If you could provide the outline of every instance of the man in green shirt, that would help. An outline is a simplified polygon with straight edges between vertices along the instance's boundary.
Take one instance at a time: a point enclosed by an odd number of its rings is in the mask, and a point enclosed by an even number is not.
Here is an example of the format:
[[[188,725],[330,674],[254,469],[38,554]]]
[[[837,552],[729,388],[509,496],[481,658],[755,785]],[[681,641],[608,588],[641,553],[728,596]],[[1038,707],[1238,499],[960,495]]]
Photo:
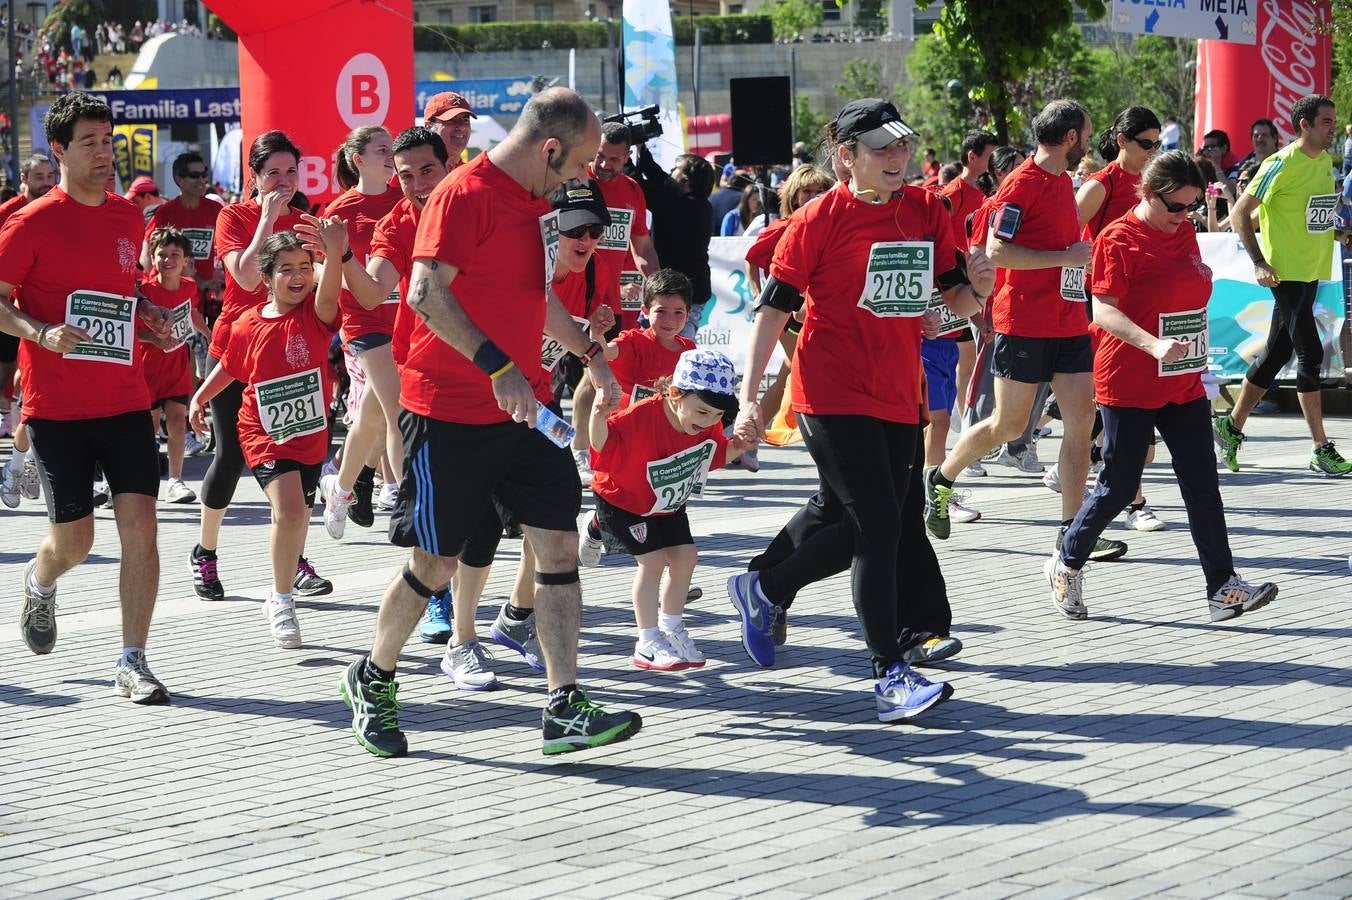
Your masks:
[[[1291,113],[1292,125],[1299,138],[1267,158],[1235,206],[1230,220],[1254,264],[1257,282],[1272,291],[1275,300],[1266,346],[1246,374],[1238,400],[1231,414],[1217,419],[1217,439],[1228,469],[1238,472],[1237,451],[1246,438],[1242,430],[1250,412],[1294,354],[1297,360],[1297,395],[1314,443],[1309,468],[1332,478],[1352,472],[1352,463],[1342,458],[1324,431],[1320,386],[1323,345],[1314,316],[1314,303],[1319,280],[1330,278],[1333,263],[1336,162],[1329,152],[1337,127],[1334,103],[1324,95],[1307,95],[1294,103]],[[1255,234],[1250,214],[1257,207],[1262,243]]]

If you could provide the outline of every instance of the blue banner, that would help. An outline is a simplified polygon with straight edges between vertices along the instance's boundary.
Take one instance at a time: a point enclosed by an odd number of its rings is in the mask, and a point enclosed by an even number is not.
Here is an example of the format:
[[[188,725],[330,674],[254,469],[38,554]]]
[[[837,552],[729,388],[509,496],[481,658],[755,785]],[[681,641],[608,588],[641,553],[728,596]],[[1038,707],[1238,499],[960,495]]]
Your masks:
[[[415,116],[421,116],[429,98],[438,92],[453,91],[463,95],[477,116],[518,116],[522,108],[531,95],[531,78],[527,76],[516,78],[479,79],[458,79],[446,81],[415,81]]]
[[[114,124],[153,123],[161,125],[223,123],[240,122],[242,118],[240,92],[239,87],[185,89],[92,91],[88,93],[104,100],[111,107]]]

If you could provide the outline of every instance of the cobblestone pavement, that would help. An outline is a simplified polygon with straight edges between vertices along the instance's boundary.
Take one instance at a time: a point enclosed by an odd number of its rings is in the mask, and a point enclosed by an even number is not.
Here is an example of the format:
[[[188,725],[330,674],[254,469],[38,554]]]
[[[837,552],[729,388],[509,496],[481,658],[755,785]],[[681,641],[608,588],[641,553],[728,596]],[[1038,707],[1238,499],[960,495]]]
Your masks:
[[[1109,532],[1132,545],[1127,561],[1092,565],[1085,578],[1090,620],[1073,623],[1054,613],[1040,572],[1053,540],[1057,501],[1036,477],[998,469],[962,485],[985,515],[938,547],[965,652],[935,673],[954,682],[956,697],[915,724],[879,725],[845,575],[803,593],[793,611],[788,644],[774,670],[755,669],[743,653],[722,583],[764,545],[813,488],[815,475],[805,450],[764,451],[761,473],[721,472],[691,514],[702,551],[689,627],[711,663],[690,675],[632,670],[631,561],[610,557],[602,569],[584,571],[583,680],[603,703],[641,710],[645,728],[626,744],[555,759],[539,754],[541,679],[502,651],[495,662],[503,690],[461,693],[436,670],[441,648],[410,642],[401,663],[402,720],[413,749],[408,759],[378,760],[357,747],[337,687],[340,669],[368,647],[378,597],[404,556],[383,542],[382,521],[335,544],[315,519],[308,553],[336,593],[299,604],[304,649],[274,650],[261,608],[267,585],[267,507],[253,482],[243,482],[219,549],[226,601],[195,600],[185,559],[195,539],[196,507],[161,505],[163,578],[148,658],[175,695],[170,708],[140,708],[112,696],[109,677],[118,651],[117,542],[110,511],[100,511],[92,556],[60,582],[60,639],[53,655],[31,656],[16,634],[22,568],[47,526],[37,503],[0,511],[0,579],[12,596],[0,665],[0,896],[414,896],[877,896],[921,892],[927,897],[1346,896],[1352,893],[1352,663],[1347,532],[1350,483],[1318,479],[1303,470],[1309,448],[1297,418],[1253,419],[1240,475],[1222,474],[1232,543],[1241,574],[1281,584],[1277,603],[1227,624],[1209,623],[1199,567],[1165,455],[1145,475],[1149,501],[1170,527],[1161,533]],[[519,545],[506,541],[479,617],[484,632],[509,588]],[[1330,425],[1352,447],[1346,420]],[[205,461],[190,460],[194,487]]]

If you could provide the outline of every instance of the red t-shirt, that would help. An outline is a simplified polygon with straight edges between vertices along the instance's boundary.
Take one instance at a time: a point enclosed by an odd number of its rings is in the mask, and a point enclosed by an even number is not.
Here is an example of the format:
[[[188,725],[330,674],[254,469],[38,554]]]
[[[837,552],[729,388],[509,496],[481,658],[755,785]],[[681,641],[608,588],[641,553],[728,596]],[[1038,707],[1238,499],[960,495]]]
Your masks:
[[[668,419],[662,397],[655,396],[608,415],[608,434],[604,449],[591,452],[594,494],[614,506],[639,516],[674,514],[682,508],[690,496],[700,494],[709,472],[726,465],[728,440],[724,435],[721,423],[716,423],[705,431],[692,435],[677,430]]]
[[[230,336],[231,324],[249,309],[261,306],[268,300],[267,286],[261,282],[254,291],[246,291],[235,281],[227,266],[224,277],[224,289],[221,310],[213,326],[210,354],[214,359],[222,359]],[[251,244],[262,215],[261,207],[256,197],[244,202],[225,206],[218,215],[215,228],[216,253],[222,258],[232,251],[242,251]],[[292,229],[301,222],[299,210],[289,207],[274,224],[273,233]]]
[[[1101,169],[1088,176],[1087,181],[1096,181],[1103,184],[1105,191],[1104,200],[1099,209],[1085,224],[1082,234],[1083,239],[1093,239],[1110,223],[1115,221],[1136,205],[1140,198],[1137,192],[1142,177],[1138,174],[1132,174],[1121,168],[1117,161],[1113,160]]]
[[[1171,234],[1146,225],[1132,212],[1105,227],[1094,243],[1092,291],[1095,295],[1117,298],[1119,310],[1149,334],[1161,336],[1161,314],[1199,312],[1201,317],[1180,317],[1173,332],[1200,333],[1200,370],[1173,375],[1160,375],[1160,365],[1154,357],[1094,325],[1099,338],[1094,370],[1096,401],[1112,406],[1156,409],[1170,403],[1183,403],[1205,396],[1200,373],[1206,369],[1206,309],[1212,290],[1212,271],[1202,261],[1194,229],[1185,224]]]
[[[751,246],[745,254],[745,260],[751,263],[764,272],[768,272],[775,249],[783,235],[791,217],[782,217],[772,221],[755,237]]]
[[[238,420],[238,431],[245,462],[251,469],[269,460],[287,459],[306,464],[322,464],[327,454],[328,349],[339,322],[327,325],[316,315],[313,295],[287,313],[274,319],[263,315],[263,307],[250,308],[236,322],[221,365],[230,376],[246,385]],[[266,421],[275,428],[273,434],[264,428],[258,392],[260,383],[265,388]],[[300,376],[300,382],[289,387],[273,386],[267,383],[289,376]],[[299,432],[288,437],[278,431],[289,427]]]
[[[1072,183],[1067,174],[1051,175],[1030,157],[1009,174],[992,200],[993,216],[988,226],[1001,240],[1034,250],[1064,250],[1080,240],[1080,228]],[[1008,270],[1003,283],[993,296],[994,330],[1002,334],[1026,337],[1070,337],[1087,334],[1083,271],[1058,266],[1040,269]],[[1080,301],[1064,299],[1078,294]]]
[[[806,318],[797,343],[791,399],[794,412],[824,415],[864,415],[894,422],[915,424],[920,421],[920,370],[921,318],[930,293],[917,289],[909,300],[920,305],[916,315],[902,315],[889,291],[910,285],[900,273],[888,274],[882,258],[878,271],[867,277],[873,244],[902,241],[930,243],[930,275],[935,285],[956,268],[960,250],[954,243],[951,221],[943,202],[933,193],[908,185],[886,204],[872,204],[854,197],[848,185],[838,185],[793,216],[773,257],[769,274],[806,295]]]
[[[620,310],[618,274],[601,255],[600,251],[595,251],[591,263],[595,268],[593,279],[593,294],[589,302],[586,295],[586,270],[569,273],[561,281],[551,282],[555,293],[572,316],[586,319],[602,305],[608,305],[618,318]]]
[[[404,198],[401,189],[391,187],[379,194],[367,195],[352,187],[331,201],[324,211],[325,216],[338,216],[347,222],[350,248],[358,262],[365,268],[376,225]],[[343,337],[347,341],[369,334],[392,334],[399,298],[388,298],[381,305],[369,310],[362,306],[351,292],[344,288],[340,292],[340,305]]]
[[[170,398],[178,398],[193,393],[193,362],[190,349],[185,345],[168,352],[151,343],[142,342],[137,345],[142,372],[152,404]],[[170,291],[157,281],[142,283],[141,290],[143,295],[158,306],[173,310],[187,300],[200,314],[201,303],[197,283],[190,278],[183,277],[177,290]]]
[[[396,365],[402,365],[407,355],[410,335],[416,315],[408,306],[406,301],[413,262],[412,255],[420,211],[403,197],[376,225],[370,242],[369,258],[384,258],[399,272],[398,301],[392,304],[395,314],[392,335],[392,354]]]
[[[23,207],[29,202],[26,196],[22,192],[16,196],[0,204],[0,228],[2,228],[4,223],[16,212]]]
[[[673,374],[681,353],[696,348],[696,342],[677,334],[678,349],[672,350],[663,346],[651,328],[641,329],[636,328],[622,331],[613,342],[619,354],[611,363],[611,369],[622,389],[621,409],[637,399],[634,395],[635,388],[640,387],[651,390],[658,378],[669,377]]]
[[[59,186],[14,213],[0,230],[0,281],[18,286],[15,299],[20,310],[43,323],[63,323],[67,320],[68,298],[76,291],[92,291],[124,297],[134,296],[143,222],[140,211],[127,200],[109,193],[97,208],[74,201]],[[137,323],[133,306],[131,322],[93,325],[86,330],[96,337],[100,333],[129,349],[129,365],[106,359],[69,357],[38,347],[34,341],[20,341],[18,361],[23,385],[23,412],[26,419],[74,420],[106,417],[149,408],[150,400],[135,352]]]
[[[940,194],[948,199],[951,207],[950,212],[954,230],[954,240],[960,246],[966,246],[967,240],[966,219],[984,203],[986,196],[982,191],[959,177],[952,180],[940,190]]]
[[[548,200],[536,198],[483,154],[456,169],[433,190],[419,221],[413,259],[434,259],[458,268],[450,290],[470,320],[517,365],[543,403],[552,401],[549,373],[539,365],[546,306],[545,252],[540,219],[551,212]],[[440,420],[468,424],[492,424],[510,420],[495,401],[489,377],[467,357],[450,347],[419,319],[414,322],[408,355],[401,370],[401,405],[411,412]]]
[[[174,227],[183,232],[193,246],[192,258],[195,266],[195,279],[201,283],[206,283],[214,277],[216,261],[215,231],[217,221],[223,205],[212,199],[204,197],[196,208],[190,209],[183,206],[179,197],[156,206],[147,224],[144,239],[147,243],[154,230],[163,227]],[[148,278],[157,278],[152,260],[151,272],[146,273]]]

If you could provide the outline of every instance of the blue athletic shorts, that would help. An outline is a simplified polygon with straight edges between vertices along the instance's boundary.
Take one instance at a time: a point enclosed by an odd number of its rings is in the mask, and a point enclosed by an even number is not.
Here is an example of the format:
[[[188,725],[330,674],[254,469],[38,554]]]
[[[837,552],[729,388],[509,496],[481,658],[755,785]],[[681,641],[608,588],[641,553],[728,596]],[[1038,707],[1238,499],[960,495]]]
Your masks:
[[[950,412],[954,409],[957,393],[957,368],[959,357],[958,341],[950,338],[941,338],[933,340],[926,339],[922,340],[921,355],[928,384],[928,408],[931,412],[936,411]]]

